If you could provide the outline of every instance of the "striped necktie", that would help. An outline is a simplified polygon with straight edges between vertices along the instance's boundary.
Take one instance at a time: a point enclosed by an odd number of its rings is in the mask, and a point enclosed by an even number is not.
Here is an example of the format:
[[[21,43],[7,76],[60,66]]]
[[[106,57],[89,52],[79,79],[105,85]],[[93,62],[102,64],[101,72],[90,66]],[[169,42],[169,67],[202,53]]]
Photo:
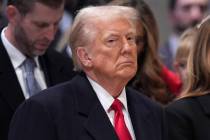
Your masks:
[[[26,88],[28,93],[30,97],[36,94],[41,91],[41,87],[40,86],[36,80],[34,74],[34,70],[36,66],[36,64],[33,58],[26,58],[24,62],[23,61],[24,71],[25,69],[24,77]]]

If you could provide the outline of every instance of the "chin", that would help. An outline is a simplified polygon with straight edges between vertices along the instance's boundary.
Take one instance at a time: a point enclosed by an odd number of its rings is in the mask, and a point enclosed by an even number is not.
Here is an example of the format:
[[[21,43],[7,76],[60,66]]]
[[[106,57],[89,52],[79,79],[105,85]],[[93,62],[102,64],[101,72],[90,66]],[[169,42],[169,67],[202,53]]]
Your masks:
[[[46,50],[42,51],[34,51],[33,54],[35,56],[41,56],[45,54]]]
[[[136,72],[137,71],[132,70],[131,72],[131,70],[127,71],[129,70],[125,71],[120,75],[123,77],[130,80],[131,79],[135,76]]]

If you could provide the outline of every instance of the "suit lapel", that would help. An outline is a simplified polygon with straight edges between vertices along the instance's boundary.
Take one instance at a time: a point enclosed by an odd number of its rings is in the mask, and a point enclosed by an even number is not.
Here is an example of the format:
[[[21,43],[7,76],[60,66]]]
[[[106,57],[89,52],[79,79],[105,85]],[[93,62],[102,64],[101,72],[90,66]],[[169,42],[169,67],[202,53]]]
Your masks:
[[[153,131],[149,128],[153,128],[153,125],[151,120],[150,119],[153,114],[152,113],[147,107],[144,103],[144,100],[136,100],[140,98],[139,97],[135,97],[135,94],[131,94],[131,92],[132,91],[128,90],[126,91],[127,95],[128,108],[132,123],[134,129],[135,137],[136,135],[136,140],[152,140],[152,137],[150,132]]]
[[[42,70],[43,70],[46,83],[47,87],[51,86],[52,84],[50,83],[52,83],[49,74],[50,76],[49,67],[48,69],[46,60],[45,55],[47,54],[44,54],[44,56],[40,56],[39,58],[39,62]]]
[[[86,129],[95,139],[106,140],[118,140],[117,135],[116,136],[115,131],[107,115],[103,109],[103,108],[99,102],[95,104],[95,107],[93,107],[89,115],[85,125]]]
[[[78,112],[80,116],[80,117],[84,117],[86,118],[84,123],[85,127],[85,128],[88,132],[90,134],[96,139],[105,140],[118,140],[113,127],[107,115],[102,106],[90,84],[86,77],[83,74],[83,77],[79,79],[78,80],[78,88],[76,85],[76,87],[78,90],[76,96],[77,100]]]
[[[23,93],[20,85],[11,62],[9,57],[4,47],[3,48],[2,40],[0,43],[0,79],[0,86],[1,84],[0,90],[1,97],[5,99],[14,111],[20,103],[25,99],[23,95]]]

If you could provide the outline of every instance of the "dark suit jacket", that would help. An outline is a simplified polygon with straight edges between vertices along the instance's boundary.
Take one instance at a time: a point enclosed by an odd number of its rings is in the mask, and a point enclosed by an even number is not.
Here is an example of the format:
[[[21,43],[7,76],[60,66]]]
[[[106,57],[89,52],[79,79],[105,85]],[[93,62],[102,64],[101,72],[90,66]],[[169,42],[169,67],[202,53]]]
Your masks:
[[[75,76],[72,80],[68,82],[43,91],[42,93],[27,100],[21,105],[15,114],[10,127],[9,140],[79,140],[116,140],[118,139],[113,127],[107,115],[85,75],[81,74],[82,75]],[[162,109],[147,98],[135,91],[130,89],[126,89],[128,108],[131,118],[137,140],[163,140],[163,118]]]
[[[13,114],[16,109],[20,103],[22,103],[25,99],[20,85],[11,62],[7,53],[1,41],[0,42],[0,140],[7,140],[7,136],[9,124]],[[72,61],[68,61],[71,59],[66,58],[54,51],[47,51],[45,55],[41,56],[39,59],[42,69],[43,69],[47,85],[49,87],[54,85],[68,80],[72,78],[74,74],[72,71],[73,67]]]
[[[210,140],[210,95],[204,95],[206,96],[193,97],[181,99],[169,105],[166,109],[166,116],[168,121],[169,139],[170,140]]]

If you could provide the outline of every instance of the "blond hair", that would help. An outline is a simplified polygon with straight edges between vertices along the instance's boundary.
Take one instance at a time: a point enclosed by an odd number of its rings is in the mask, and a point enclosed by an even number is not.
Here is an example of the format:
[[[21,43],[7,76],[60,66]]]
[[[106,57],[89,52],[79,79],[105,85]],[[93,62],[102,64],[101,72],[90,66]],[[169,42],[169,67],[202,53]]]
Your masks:
[[[187,86],[183,93],[182,92],[181,97],[190,97],[204,95],[210,92],[210,47],[210,18],[208,18],[198,27],[198,31],[196,39],[191,52],[190,53],[188,62],[187,67],[188,74],[187,81]]]

